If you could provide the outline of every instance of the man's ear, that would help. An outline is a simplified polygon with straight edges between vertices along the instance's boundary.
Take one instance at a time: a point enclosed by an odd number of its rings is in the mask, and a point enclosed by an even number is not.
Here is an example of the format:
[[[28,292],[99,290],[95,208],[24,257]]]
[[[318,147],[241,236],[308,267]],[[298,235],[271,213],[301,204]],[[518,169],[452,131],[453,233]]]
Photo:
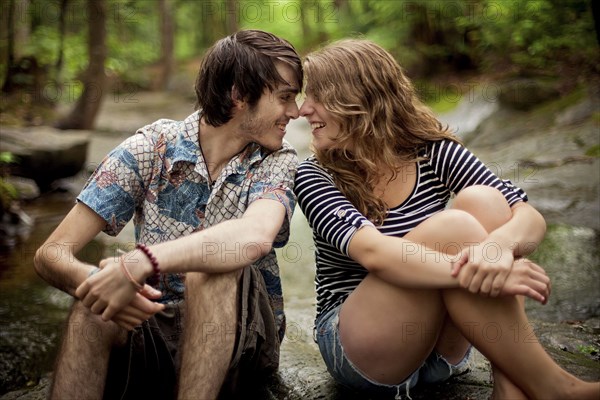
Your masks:
[[[244,108],[246,103],[244,99],[243,99],[236,86],[234,85],[231,90],[231,95],[233,102],[234,106],[237,108],[242,109]]]

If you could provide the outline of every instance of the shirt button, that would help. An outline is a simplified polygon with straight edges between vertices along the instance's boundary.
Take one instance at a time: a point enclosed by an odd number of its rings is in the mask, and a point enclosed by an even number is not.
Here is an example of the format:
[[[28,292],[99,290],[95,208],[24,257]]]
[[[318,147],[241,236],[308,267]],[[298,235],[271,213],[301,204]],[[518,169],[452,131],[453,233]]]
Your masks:
[[[340,210],[337,212],[337,216],[340,217],[344,217],[346,214],[346,210]]]

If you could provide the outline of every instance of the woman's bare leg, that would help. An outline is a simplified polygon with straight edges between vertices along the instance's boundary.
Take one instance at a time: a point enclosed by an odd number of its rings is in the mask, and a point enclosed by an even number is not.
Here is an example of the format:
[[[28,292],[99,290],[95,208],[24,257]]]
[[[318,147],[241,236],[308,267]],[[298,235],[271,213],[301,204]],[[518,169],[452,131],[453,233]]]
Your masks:
[[[485,186],[472,186],[461,191],[454,200],[451,205],[453,209],[459,209],[467,212],[475,217],[488,234],[503,225],[511,218],[512,214],[508,204],[500,192],[495,189]],[[515,400],[526,399],[527,397],[502,371],[497,368],[495,364],[491,363],[492,373],[494,385],[491,399],[508,399]],[[452,326],[451,331],[453,336],[448,337],[451,341],[456,341],[455,337],[461,335],[456,327]],[[443,346],[446,340],[445,335],[441,335],[440,340],[437,346]],[[445,352],[438,350],[441,354],[445,355]],[[520,303],[524,306],[523,298]],[[462,337],[464,341],[468,343],[466,339]]]
[[[558,366],[539,343],[524,311],[524,300],[520,297],[513,297],[497,299],[487,299],[481,296],[468,294],[465,290],[444,291],[443,295],[446,306],[453,321],[468,339],[472,343],[491,361],[494,380],[493,399],[524,399],[528,397],[535,398],[600,398],[600,384],[583,382]],[[490,232],[507,222],[512,214],[502,195],[495,189],[483,186],[474,186],[460,192],[453,203],[452,208],[463,210],[474,216],[486,231]]]
[[[421,365],[436,345],[446,316],[446,311],[439,290],[420,290],[399,288],[370,273],[358,286],[343,304],[340,313],[339,333],[341,342],[348,357],[366,376],[378,382],[388,384],[396,384],[401,382]],[[433,216],[408,233],[407,238],[433,249],[451,243],[455,253],[467,242],[484,238],[486,233],[478,222],[466,212],[454,210],[447,210]],[[456,348],[458,360],[463,357],[469,345],[463,338]],[[461,226],[460,232],[447,232],[446,226]],[[441,254],[433,251],[426,256],[436,257]]]
[[[381,383],[399,383],[419,365],[434,346],[452,361],[464,357],[464,343],[460,339],[460,333],[477,347],[493,363],[495,370],[495,396],[509,396],[541,398],[597,398],[600,393],[600,385],[583,382],[560,368],[549,356],[537,341],[512,340],[507,333],[518,326],[521,336],[536,339],[517,297],[486,298],[461,289],[441,291],[445,307],[438,304],[439,291],[420,291],[397,288],[382,281],[371,274],[360,284],[343,305],[340,314],[340,339],[350,360],[369,377]],[[473,214],[459,210],[447,210],[432,217],[414,229],[406,238],[432,248],[443,249],[445,245],[485,240],[487,232],[494,229],[493,224],[485,220],[490,206],[487,202],[483,218],[475,209]],[[453,207],[463,207],[468,196],[459,194]],[[456,329],[442,323],[447,309]],[[476,188],[463,194],[475,195],[487,191]],[[459,231],[447,232],[447,226],[461,226]],[[490,337],[496,331],[504,333],[498,337]],[[502,212],[491,215],[503,216]]]

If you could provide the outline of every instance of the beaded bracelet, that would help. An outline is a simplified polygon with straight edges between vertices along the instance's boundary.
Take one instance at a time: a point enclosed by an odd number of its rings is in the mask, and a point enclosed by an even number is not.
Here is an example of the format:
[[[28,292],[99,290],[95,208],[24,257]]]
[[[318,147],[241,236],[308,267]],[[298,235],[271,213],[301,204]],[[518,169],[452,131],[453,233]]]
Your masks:
[[[126,267],[124,263],[124,256],[121,256],[119,259],[121,269],[124,274],[127,278],[132,284],[135,288],[137,292],[141,292],[143,289],[143,285],[136,281]]]
[[[144,253],[151,263],[153,270],[154,274],[148,279],[148,283],[152,286],[158,285],[160,273],[160,268],[158,262],[155,257],[150,250],[146,245],[141,243],[137,243],[135,248]]]

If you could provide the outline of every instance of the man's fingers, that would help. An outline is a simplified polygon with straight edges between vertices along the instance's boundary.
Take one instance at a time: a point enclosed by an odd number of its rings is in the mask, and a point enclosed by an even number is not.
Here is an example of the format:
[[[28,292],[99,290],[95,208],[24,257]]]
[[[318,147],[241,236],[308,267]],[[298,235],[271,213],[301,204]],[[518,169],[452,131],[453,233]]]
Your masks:
[[[136,294],[136,295],[130,305],[146,313],[153,314],[163,310],[165,306],[162,304],[153,302],[140,294]]]
[[[75,296],[79,299],[83,299],[87,294],[89,290],[89,285],[87,281],[87,280],[83,282],[82,282],[76,290],[75,292]]]
[[[128,330],[131,330],[137,326],[141,325],[145,320],[143,319],[136,318],[132,316],[119,313],[112,319],[113,321],[114,322]]]
[[[99,299],[90,307],[91,312],[95,314],[99,314],[103,312],[104,311],[106,307],[106,303]]]
[[[110,304],[106,307],[106,308],[102,314],[102,318],[104,321],[108,321],[112,319],[114,315],[118,312],[118,309],[114,306]]]
[[[140,293],[143,296],[149,299],[157,299],[161,297],[162,296],[162,292],[154,288],[147,284],[144,284],[143,289]]]

